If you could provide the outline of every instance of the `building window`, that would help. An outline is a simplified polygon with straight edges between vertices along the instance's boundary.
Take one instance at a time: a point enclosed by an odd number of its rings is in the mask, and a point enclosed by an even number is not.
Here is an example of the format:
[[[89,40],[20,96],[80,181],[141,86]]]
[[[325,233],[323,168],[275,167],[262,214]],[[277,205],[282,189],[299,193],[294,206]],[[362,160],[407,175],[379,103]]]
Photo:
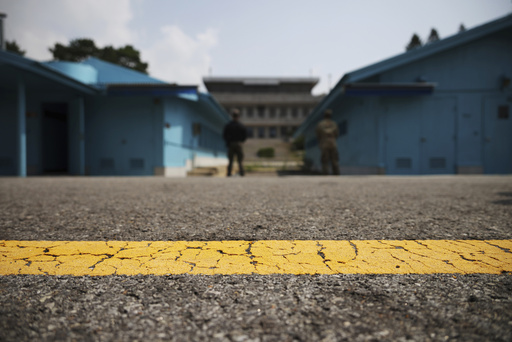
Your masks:
[[[298,114],[299,108],[295,107],[293,108],[292,109],[292,118],[298,118],[299,114],[299,112]]]
[[[430,158],[429,161],[429,165],[431,169],[445,169],[446,167],[446,159],[441,157],[436,157],[434,158]]]
[[[257,109],[258,117],[260,118],[264,118],[265,116],[265,107],[263,106],[258,106]]]
[[[250,138],[254,138],[254,131],[253,127],[247,127],[247,137]]]
[[[272,138],[276,138],[277,136],[277,128],[275,127],[269,127],[269,137]]]
[[[196,136],[201,134],[201,124],[199,123],[193,123],[192,126],[192,130],[193,136]]]
[[[271,107],[270,109],[269,107],[269,117],[271,118],[275,118],[276,116],[276,109],[275,107]]]
[[[310,112],[310,108],[308,107],[304,107],[303,110],[303,116],[304,118],[308,116]]]
[[[253,112],[251,107],[247,107],[249,108],[246,108],[246,112],[247,118],[253,118]]]
[[[106,169],[109,170],[114,170],[115,168],[115,163],[113,158],[101,158],[100,161],[100,168],[104,170]]]
[[[288,127],[286,126],[281,126],[280,129],[280,133],[281,137],[288,137]]]
[[[279,117],[282,118],[286,118],[287,116],[287,108],[285,107],[281,107],[280,109],[280,113]]]
[[[145,169],[144,168],[144,159],[140,158],[133,158],[129,160],[130,164],[130,169],[135,170]]]
[[[412,165],[412,161],[411,158],[396,158],[395,165],[397,169],[411,169]]]
[[[505,105],[498,107],[498,119],[508,119],[509,117],[509,106]]]
[[[338,124],[339,134],[341,136],[346,135],[348,131],[348,125],[347,120],[345,120]]]
[[[265,127],[258,127],[258,138],[265,138]]]

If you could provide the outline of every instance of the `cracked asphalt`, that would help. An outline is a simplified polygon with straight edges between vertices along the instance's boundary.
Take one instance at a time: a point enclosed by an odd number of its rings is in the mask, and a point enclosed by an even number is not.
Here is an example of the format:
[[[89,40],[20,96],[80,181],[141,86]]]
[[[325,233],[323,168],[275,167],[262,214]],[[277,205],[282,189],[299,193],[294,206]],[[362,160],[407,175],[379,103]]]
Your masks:
[[[448,341],[512,341],[512,275],[506,271],[498,274],[252,274],[205,274],[72,276],[66,275],[0,275],[0,341],[136,341]],[[198,178],[177,179],[155,178],[86,178],[74,177],[0,178],[0,240],[35,241],[149,241],[170,243],[180,241],[214,241],[327,240],[356,242],[362,240],[463,240],[467,242],[483,240],[510,240],[512,236],[512,176],[359,177]]]

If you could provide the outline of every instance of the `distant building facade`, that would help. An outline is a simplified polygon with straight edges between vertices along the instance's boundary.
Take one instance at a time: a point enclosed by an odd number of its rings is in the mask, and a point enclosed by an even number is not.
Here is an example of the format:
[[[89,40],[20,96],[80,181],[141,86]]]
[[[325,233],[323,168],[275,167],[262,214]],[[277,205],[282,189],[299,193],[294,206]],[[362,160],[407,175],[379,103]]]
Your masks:
[[[274,139],[287,140],[310,114],[315,106],[320,102],[323,96],[313,96],[312,90],[319,80],[318,78],[284,78],[242,77],[204,77],[203,81],[209,93],[229,112],[234,108],[238,108],[241,113],[241,119],[248,130],[248,139]]]

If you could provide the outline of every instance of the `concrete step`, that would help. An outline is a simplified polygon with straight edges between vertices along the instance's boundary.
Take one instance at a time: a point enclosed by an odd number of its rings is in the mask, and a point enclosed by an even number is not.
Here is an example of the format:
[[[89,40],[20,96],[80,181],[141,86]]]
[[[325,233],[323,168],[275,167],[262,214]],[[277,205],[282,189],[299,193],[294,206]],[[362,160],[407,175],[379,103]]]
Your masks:
[[[220,171],[215,167],[197,167],[187,172],[187,176],[190,177],[209,177],[217,175]]]
[[[225,177],[227,173],[227,165],[223,166],[219,166],[203,167],[197,167],[187,172],[187,177]]]

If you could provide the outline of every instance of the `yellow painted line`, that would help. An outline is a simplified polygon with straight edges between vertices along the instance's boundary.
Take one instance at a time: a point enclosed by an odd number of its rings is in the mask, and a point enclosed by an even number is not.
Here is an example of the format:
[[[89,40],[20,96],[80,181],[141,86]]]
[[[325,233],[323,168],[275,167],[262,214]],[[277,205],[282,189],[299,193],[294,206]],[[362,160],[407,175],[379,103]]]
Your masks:
[[[306,274],[426,274],[441,273],[458,274],[477,273],[498,274],[512,271],[512,240],[357,240],[343,241],[317,240],[204,241],[19,241],[0,240],[0,275],[25,274],[68,275],[78,276],[85,275],[97,276],[150,274],[154,275],[175,274]]]

